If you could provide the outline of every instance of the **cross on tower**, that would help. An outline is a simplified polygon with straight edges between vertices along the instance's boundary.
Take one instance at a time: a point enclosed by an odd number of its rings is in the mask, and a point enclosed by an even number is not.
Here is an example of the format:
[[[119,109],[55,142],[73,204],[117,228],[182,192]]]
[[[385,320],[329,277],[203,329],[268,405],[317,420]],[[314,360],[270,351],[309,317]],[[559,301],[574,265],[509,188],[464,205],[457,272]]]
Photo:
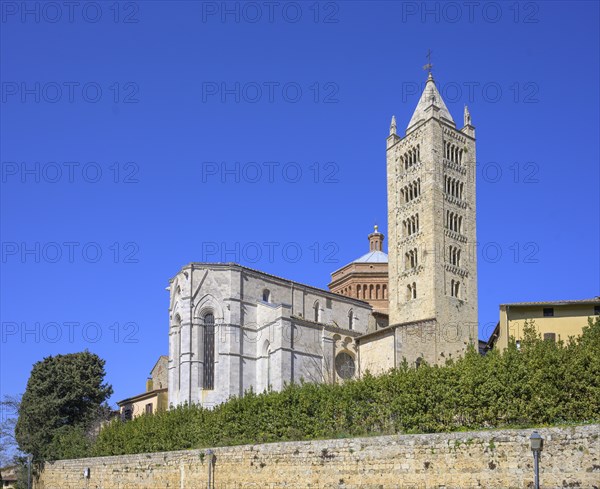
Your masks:
[[[424,70],[428,70],[428,71],[430,74],[433,66],[433,65],[431,62],[431,57],[432,51],[429,49],[426,56],[428,60],[428,63],[425,65],[423,67]]]

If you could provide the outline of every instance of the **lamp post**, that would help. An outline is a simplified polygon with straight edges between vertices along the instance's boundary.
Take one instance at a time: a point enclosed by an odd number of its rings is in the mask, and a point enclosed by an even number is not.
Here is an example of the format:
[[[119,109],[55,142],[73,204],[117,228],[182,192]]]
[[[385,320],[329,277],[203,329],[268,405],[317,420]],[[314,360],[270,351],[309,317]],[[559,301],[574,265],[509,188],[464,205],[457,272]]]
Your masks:
[[[531,449],[533,453],[534,459],[534,489],[539,489],[539,457],[541,452],[543,448],[543,439],[536,430],[531,434],[530,439]]]
[[[208,481],[207,488],[209,489],[213,489],[214,483],[213,479],[214,467],[214,454],[213,450],[209,449],[206,452],[206,453],[208,460]]]

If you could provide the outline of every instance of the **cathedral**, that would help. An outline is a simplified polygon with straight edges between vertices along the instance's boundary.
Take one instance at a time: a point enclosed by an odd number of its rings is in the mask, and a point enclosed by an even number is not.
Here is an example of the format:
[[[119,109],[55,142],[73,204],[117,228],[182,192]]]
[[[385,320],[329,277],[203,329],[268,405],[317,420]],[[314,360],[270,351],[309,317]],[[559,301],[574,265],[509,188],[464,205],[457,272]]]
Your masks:
[[[383,251],[384,235],[376,228],[368,237],[368,253],[332,273],[328,291],[231,263],[189,263],[170,280],[168,383],[168,404],[174,406],[186,403],[211,407],[249,391],[280,390],[290,382],[338,382],[357,377],[365,372],[382,373],[405,362],[417,368],[421,362],[441,364],[464,353],[469,344],[477,344],[477,290],[475,182],[475,132],[469,112],[465,106],[463,127],[458,129],[429,72],[424,90],[403,135],[398,134],[394,116],[386,142],[388,216],[388,255]]]

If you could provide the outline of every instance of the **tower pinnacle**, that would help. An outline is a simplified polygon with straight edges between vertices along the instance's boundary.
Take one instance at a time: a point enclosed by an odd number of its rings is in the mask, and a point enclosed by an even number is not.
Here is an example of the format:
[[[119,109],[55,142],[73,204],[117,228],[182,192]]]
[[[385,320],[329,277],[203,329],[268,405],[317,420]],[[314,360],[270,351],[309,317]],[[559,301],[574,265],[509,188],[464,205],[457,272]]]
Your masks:
[[[464,126],[471,125],[471,116],[467,105],[465,105],[464,108]]]
[[[395,116],[393,114],[390,127],[390,135],[398,134],[397,133],[397,128]]]

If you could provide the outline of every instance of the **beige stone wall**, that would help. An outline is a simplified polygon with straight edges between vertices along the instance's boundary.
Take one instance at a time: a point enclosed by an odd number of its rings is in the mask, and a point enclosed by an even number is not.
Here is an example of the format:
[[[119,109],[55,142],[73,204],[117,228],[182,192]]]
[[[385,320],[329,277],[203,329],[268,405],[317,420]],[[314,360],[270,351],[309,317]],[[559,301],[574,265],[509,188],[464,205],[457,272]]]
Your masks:
[[[368,371],[374,375],[378,375],[387,372],[396,366],[395,351],[395,336],[393,328],[373,335],[360,341],[359,357],[360,361],[360,371],[362,375]]]
[[[532,458],[528,438],[533,430],[500,430],[495,431],[421,435],[408,435],[250,445],[213,449],[216,456],[214,472],[214,488],[378,488],[469,488],[504,489],[532,487]],[[204,450],[184,451],[48,462],[34,489],[198,489],[207,487],[208,460]],[[566,428],[543,428],[538,430],[545,440],[541,461],[541,485],[544,489],[562,487],[597,488],[600,480],[600,424]],[[89,466],[90,478],[84,479],[84,471]]]
[[[403,341],[397,361],[404,357],[412,366],[422,359],[431,364],[444,364],[448,358],[455,358],[465,353],[468,344],[477,344],[477,268],[475,248],[476,238],[476,184],[475,180],[476,146],[473,132],[469,126],[459,130],[441,118],[436,107],[430,106],[424,113],[425,120],[411,128],[404,138],[392,133],[387,140],[387,169],[389,268],[389,319],[391,325],[413,323],[402,333]],[[405,203],[401,197],[402,190],[417,181],[420,187],[420,195]],[[463,185],[462,197],[458,198],[446,192],[445,177]],[[445,159],[444,144],[449,144],[463,152],[460,163]],[[446,228],[447,212],[462,218],[461,232]],[[451,264],[449,246],[460,250],[460,265]],[[418,217],[418,232],[409,233],[403,223]],[[418,258],[416,266],[407,266],[406,253],[416,252]],[[419,156],[407,167],[402,161],[416,152]],[[426,328],[415,326],[416,322],[433,320]],[[459,282],[458,296],[453,293],[451,285]],[[412,291],[416,287],[416,298]]]
[[[168,356],[162,354],[158,360],[151,372],[152,385],[153,389],[158,389],[167,388],[168,384]]]

